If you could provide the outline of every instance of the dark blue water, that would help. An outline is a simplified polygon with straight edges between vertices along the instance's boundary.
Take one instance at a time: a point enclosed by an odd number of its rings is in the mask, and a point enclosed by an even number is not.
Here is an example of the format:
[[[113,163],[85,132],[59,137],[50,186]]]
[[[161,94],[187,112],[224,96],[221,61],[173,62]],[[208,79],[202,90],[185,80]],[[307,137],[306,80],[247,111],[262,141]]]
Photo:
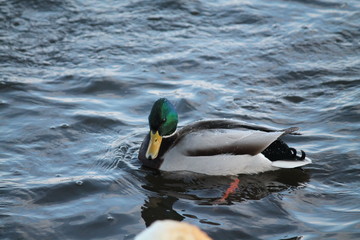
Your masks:
[[[342,1],[313,0],[238,1],[136,0],[131,1],[33,0],[0,0],[0,239],[131,239],[156,219],[175,219],[197,225],[215,239],[360,239],[360,139],[360,2],[356,0]],[[137,159],[137,153],[144,135],[148,131],[147,118],[152,102],[165,96],[177,106],[181,126],[199,119],[230,118],[275,128],[300,127],[303,135],[287,138],[290,144],[307,152],[313,163],[300,170],[267,172],[263,174],[221,177],[169,174],[157,174],[142,168]],[[240,179],[240,187],[223,202],[218,201],[234,178]]]

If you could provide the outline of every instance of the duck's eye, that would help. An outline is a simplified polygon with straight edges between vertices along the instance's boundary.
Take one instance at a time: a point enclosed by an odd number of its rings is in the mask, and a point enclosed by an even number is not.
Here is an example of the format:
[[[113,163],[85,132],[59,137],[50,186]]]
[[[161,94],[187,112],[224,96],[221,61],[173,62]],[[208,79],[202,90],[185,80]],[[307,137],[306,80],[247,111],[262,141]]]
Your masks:
[[[166,118],[163,118],[162,121],[162,123],[166,122]]]

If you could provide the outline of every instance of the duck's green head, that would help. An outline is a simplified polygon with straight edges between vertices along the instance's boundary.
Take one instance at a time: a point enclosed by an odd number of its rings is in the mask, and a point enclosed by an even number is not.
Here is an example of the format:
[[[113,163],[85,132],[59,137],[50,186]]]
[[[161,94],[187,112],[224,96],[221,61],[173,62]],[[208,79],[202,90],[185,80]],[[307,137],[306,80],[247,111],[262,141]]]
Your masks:
[[[150,141],[147,150],[146,154],[146,158],[151,159],[155,159],[158,155],[163,137],[166,137],[173,134],[176,130],[178,121],[178,115],[176,111],[174,106],[165,98],[159,98],[154,104],[151,110],[149,117],[148,117],[150,129]]]

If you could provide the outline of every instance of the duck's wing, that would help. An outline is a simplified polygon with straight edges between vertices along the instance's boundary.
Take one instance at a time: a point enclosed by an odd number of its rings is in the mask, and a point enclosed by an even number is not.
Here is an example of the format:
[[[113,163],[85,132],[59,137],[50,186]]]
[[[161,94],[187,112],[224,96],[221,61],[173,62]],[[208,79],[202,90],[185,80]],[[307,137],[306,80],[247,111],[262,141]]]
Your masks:
[[[286,132],[287,134],[296,135],[302,135],[296,131],[300,130],[298,129],[300,128],[295,127],[284,129],[274,129],[262,126],[251,124],[244,122],[233,120],[221,119],[218,119],[214,120],[206,120],[198,121],[189,125],[183,127],[179,132],[179,136],[185,135],[190,132],[202,130],[217,129],[225,129],[248,130],[256,130],[266,132]]]
[[[277,131],[275,130],[263,131],[263,128],[259,129],[248,128],[248,125],[244,125],[233,121],[224,121],[220,120],[218,121],[206,121],[198,122],[187,127],[181,131],[179,131],[179,136],[177,140],[177,145],[185,155],[192,156],[209,156],[223,154],[243,155],[244,154],[255,155],[260,153],[266,149],[269,145],[280,137],[285,134],[291,133],[298,130],[298,128],[293,128]]]

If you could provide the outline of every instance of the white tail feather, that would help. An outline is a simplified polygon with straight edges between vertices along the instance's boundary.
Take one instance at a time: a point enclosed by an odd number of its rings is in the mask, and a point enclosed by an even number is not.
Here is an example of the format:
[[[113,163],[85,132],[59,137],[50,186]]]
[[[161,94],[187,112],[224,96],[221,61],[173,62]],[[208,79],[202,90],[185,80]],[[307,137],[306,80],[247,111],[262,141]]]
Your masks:
[[[306,157],[304,160],[300,161],[288,160],[280,160],[272,162],[272,166],[274,167],[283,168],[294,168],[299,167],[312,163],[311,159],[310,159]]]

